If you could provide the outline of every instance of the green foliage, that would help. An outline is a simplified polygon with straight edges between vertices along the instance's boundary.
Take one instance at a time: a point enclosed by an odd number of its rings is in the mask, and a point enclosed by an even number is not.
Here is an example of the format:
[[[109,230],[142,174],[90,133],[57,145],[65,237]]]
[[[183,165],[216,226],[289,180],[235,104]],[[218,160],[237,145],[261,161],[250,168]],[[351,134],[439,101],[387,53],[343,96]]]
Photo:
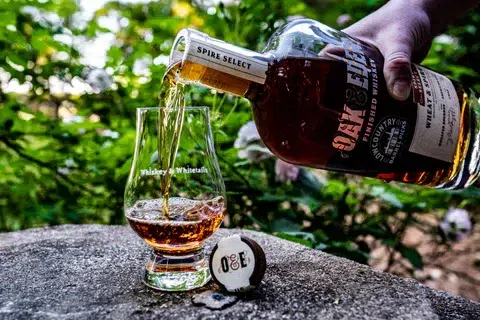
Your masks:
[[[386,1],[299,1],[295,0],[269,1],[242,0],[238,6],[219,5],[209,9],[183,1],[162,0],[139,4],[112,2],[94,13],[93,18],[83,27],[73,17],[79,8],[74,0],[28,2],[36,8],[35,14],[25,9],[21,1],[10,1],[8,6],[0,2],[0,70],[10,78],[3,82],[0,101],[0,232],[40,226],[68,223],[94,223],[123,224],[123,192],[130,166],[135,135],[135,108],[157,106],[159,87],[165,68],[164,62],[177,32],[184,27],[195,27],[221,39],[255,50],[260,50],[274,30],[286,22],[289,16],[302,15],[319,20],[338,28],[337,17],[341,14],[350,14],[352,23],[382,5]],[[432,212],[442,213],[449,206],[462,206],[474,211],[480,201],[480,193],[473,189],[455,193],[414,187],[315,171],[301,170],[299,179],[291,183],[282,183],[276,180],[274,158],[253,164],[240,159],[233,145],[240,127],[252,118],[247,101],[200,88],[191,88],[191,104],[211,106],[213,132],[220,164],[228,193],[228,226],[258,229],[307,246],[367,263],[371,251],[367,238],[372,237],[406,258],[414,268],[422,268],[422,259],[418,252],[401,244],[402,236],[409,225],[427,226],[419,218],[423,213]],[[448,30],[454,38],[451,42],[435,42],[424,64],[480,90],[478,29],[480,25],[480,14],[474,11]],[[85,64],[81,52],[85,47],[85,42],[113,33],[115,41],[107,53],[103,72]],[[120,26],[113,31],[101,23],[103,17],[114,15]],[[28,89],[25,93],[7,92],[7,82],[25,85]],[[135,67],[139,60],[148,62],[148,70],[139,73]]]

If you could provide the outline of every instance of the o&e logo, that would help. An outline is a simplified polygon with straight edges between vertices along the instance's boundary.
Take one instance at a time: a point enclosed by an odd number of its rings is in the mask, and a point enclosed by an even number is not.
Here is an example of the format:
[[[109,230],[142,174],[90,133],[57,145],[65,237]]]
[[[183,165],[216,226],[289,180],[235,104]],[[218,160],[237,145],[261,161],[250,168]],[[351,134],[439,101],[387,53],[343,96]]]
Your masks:
[[[223,256],[220,260],[221,264],[217,271],[220,273],[230,273],[240,269],[246,268],[251,262],[250,256],[249,258],[248,255],[247,251],[242,251],[235,254],[227,255]]]

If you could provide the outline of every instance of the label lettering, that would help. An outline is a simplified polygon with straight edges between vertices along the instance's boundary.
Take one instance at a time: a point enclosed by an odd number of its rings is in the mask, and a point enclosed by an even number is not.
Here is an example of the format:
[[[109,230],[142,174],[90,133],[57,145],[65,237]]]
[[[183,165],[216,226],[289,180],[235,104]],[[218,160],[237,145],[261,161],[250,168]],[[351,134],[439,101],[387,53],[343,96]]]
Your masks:
[[[235,271],[241,268],[241,269],[246,268],[249,264],[251,259],[247,257],[247,252],[245,251],[241,251],[243,252],[239,252],[236,254],[226,255],[224,256],[220,259],[221,267],[222,272],[226,273]]]
[[[444,76],[417,65],[413,65],[413,92],[414,100],[417,104],[417,120],[414,135],[408,151],[436,159],[451,163],[454,157],[455,151],[458,142],[460,127],[460,102],[456,94],[450,94],[455,92],[455,88],[452,82]]]
[[[223,42],[209,39],[205,40],[201,40],[192,38],[189,46],[186,48],[188,51],[185,56],[185,60],[205,66],[214,70],[229,74],[261,84],[265,84],[266,74],[270,64],[257,53],[249,50],[235,47]],[[177,56],[183,56],[182,52],[177,52]],[[210,81],[217,81],[217,78]]]
[[[338,135],[334,137],[333,146],[337,149],[341,151],[352,151],[355,145],[356,141],[351,139],[351,138],[339,135]]]
[[[347,67],[347,83],[350,83],[362,88],[368,90],[368,75],[369,71],[365,65],[361,65],[357,64],[356,65],[348,64]]]
[[[221,264],[222,270],[223,272],[227,272],[229,271],[228,260],[226,256],[225,256],[221,258]]]
[[[429,98],[427,98],[427,115],[426,124],[426,128],[431,128],[431,124],[433,112],[433,101]]]
[[[343,60],[347,65],[347,76],[346,80],[347,86],[344,109],[339,118],[339,126],[332,142],[334,148],[342,152],[342,157],[348,157],[345,152],[351,152],[355,147],[357,142],[360,138],[360,134],[363,127],[364,121],[366,116],[369,91],[371,84],[370,75],[374,66],[370,66],[361,46],[348,38],[343,38],[342,41],[345,52],[345,57]],[[371,127],[369,133],[370,135]]]
[[[196,52],[204,56],[218,60],[220,60],[226,63],[243,68],[243,69],[250,70],[252,63],[237,58],[232,56],[230,56],[224,53],[215,51],[201,46],[198,46]]]
[[[240,252],[239,254],[241,267],[243,268],[247,267],[245,256],[245,252]]]

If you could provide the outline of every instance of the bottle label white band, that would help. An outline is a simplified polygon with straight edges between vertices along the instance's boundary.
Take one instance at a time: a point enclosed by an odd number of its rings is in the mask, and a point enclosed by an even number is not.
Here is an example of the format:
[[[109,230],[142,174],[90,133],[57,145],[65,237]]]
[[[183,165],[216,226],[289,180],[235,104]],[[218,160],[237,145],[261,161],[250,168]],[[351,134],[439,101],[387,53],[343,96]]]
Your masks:
[[[414,135],[410,146],[409,151],[436,159],[452,163],[454,156],[458,141],[460,126],[460,103],[453,83],[446,77],[420,66],[413,65],[413,86],[414,102],[417,103],[417,120]]]
[[[268,68],[268,62],[259,59],[254,57],[255,53],[251,51],[243,49],[218,41],[199,41],[192,38],[189,45],[186,60],[206,66],[213,69],[240,77],[257,83],[264,84],[266,77],[266,72]]]

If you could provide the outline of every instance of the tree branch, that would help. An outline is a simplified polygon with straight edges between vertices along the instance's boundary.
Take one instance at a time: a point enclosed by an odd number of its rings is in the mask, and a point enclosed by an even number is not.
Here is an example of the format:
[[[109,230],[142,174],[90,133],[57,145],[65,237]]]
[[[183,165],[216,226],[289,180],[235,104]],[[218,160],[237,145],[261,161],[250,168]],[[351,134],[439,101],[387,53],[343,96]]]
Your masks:
[[[26,160],[34,163],[41,167],[46,168],[55,172],[55,176],[57,181],[63,185],[68,187],[65,182],[74,186],[79,190],[86,193],[95,195],[95,193],[88,189],[83,188],[71,179],[66,175],[57,171],[57,167],[56,166],[46,162],[44,162],[29,155],[23,152],[21,147],[15,143],[8,140],[0,136],[0,141],[4,143],[7,147],[14,151],[18,156]]]
[[[251,186],[249,182],[244,175],[241,174],[232,164],[227,161],[221,156],[218,154],[217,153],[217,158],[226,165],[227,165],[232,172],[239,178],[243,181],[248,188],[249,189],[251,189]]]

